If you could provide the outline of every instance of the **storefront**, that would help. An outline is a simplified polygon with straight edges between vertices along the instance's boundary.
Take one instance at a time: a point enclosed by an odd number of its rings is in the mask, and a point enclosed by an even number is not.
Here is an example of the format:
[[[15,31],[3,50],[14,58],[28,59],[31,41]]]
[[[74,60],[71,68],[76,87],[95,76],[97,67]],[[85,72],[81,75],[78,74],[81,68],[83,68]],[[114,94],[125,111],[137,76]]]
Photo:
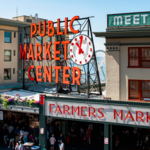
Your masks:
[[[127,102],[115,101],[107,100],[91,99],[77,98],[65,97],[65,98],[60,96],[58,97],[48,97],[48,95],[45,99],[44,105],[40,105],[40,112],[39,116],[40,120],[40,130],[44,129],[44,131],[40,133],[40,143],[41,147],[46,147],[45,139],[46,137],[45,133],[47,129],[46,120],[47,117],[50,118],[61,120],[65,122],[66,120],[83,122],[87,122],[90,124],[98,124],[99,126],[104,125],[104,131],[103,129],[104,135],[103,139],[104,145],[104,150],[108,150],[108,149],[112,150],[116,143],[116,141],[113,141],[113,137],[112,132],[121,134],[120,131],[126,133],[130,129],[132,133],[133,128],[131,127],[140,128],[144,128],[148,131],[150,123],[150,114],[149,109],[150,105],[149,103]],[[114,132],[114,131],[116,127],[118,128],[117,132]],[[122,128],[121,126],[126,126]],[[126,135],[122,137],[126,137]],[[131,134],[130,137],[132,137]],[[116,134],[115,137],[117,136]]]
[[[62,64],[62,60],[64,61],[66,66],[53,66],[48,65],[43,67],[41,66],[30,66],[28,72],[29,79],[33,81],[34,85],[30,90],[37,92],[38,90],[37,82],[47,81],[51,82],[52,72],[56,73],[55,79],[56,87],[51,93],[51,90],[45,91],[46,86],[44,90],[40,90],[40,104],[35,107],[29,107],[26,102],[20,103],[20,101],[15,105],[9,104],[7,110],[32,114],[39,114],[39,127],[39,145],[42,150],[48,149],[47,135],[48,127],[53,126],[62,133],[65,139],[65,145],[69,141],[67,137],[71,128],[76,124],[79,128],[83,126],[82,130],[86,131],[89,126],[93,125],[93,133],[96,138],[94,145],[98,145],[96,148],[88,146],[88,148],[85,145],[84,149],[97,149],[111,150],[120,143],[125,140],[137,139],[132,144],[136,144],[138,137],[138,131],[141,134],[145,132],[141,139],[148,148],[148,139],[145,143],[146,136],[149,134],[150,118],[150,113],[149,111],[150,103],[148,103],[150,96],[149,72],[150,52],[148,47],[150,38],[149,27],[149,13],[143,12],[145,13],[122,14],[108,15],[108,28],[106,32],[100,33],[95,33],[96,36],[101,37],[106,37],[106,86],[106,97],[102,96],[102,92],[96,59],[93,38],[89,17],[85,18],[80,18],[76,16],[69,20],[70,24],[69,28],[74,36],[74,38],[65,41],[55,41],[54,53],[55,58],[50,62],[57,61],[56,65]],[[83,20],[87,21],[87,34],[86,36],[81,33],[82,29],[76,30],[72,29],[72,25],[74,20],[78,21]],[[59,55],[59,50],[56,48],[59,43],[64,44],[64,56]],[[69,59],[72,65],[68,67],[67,56],[67,46],[70,42]],[[48,54],[50,57],[50,50],[43,56],[46,58],[41,58],[40,53],[35,57],[39,57],[41,62],[45,59],[46,61]],[[22,47],[20,50],[20,58],[26,60]],[[23,91],[28,88],[28,83],[23,79]],[[65,23],[65,33],[67,36],[67,18],[65,21],[61,21],[61,23]],[[30,52],[33,53],[32,43],[28,43],[30,45]],[[32,68],[35,74],[31,77],[30,72]],[[58,29],[56,35],[63,35],[63,31],[61,34]],[[38,25],[32,23],[32,30],[34,25],[36,30]],[[89,145],[92,145],[93,141],[91,142],[88,135]],[[66,91],[67,94],[61,94],[63,93],[62,89]],[[32,116],[27,118],[32,122]],[[130,147],[126,149],[131,149],[129,142],[126,144]],[[60,21],[58,18],[58,24],[60,28]],[[42,69],[42,73],[40,73],[39,69]],[[73,88],[72,84],[75,86],[78,88]],[[1,104],[1,109],[5,110],[3,107]],[[83,138],[88,138],[86,134]],[[61,88],[63,84],[65,88]],[[144,128],[141,130],[136,128]],[[24,72],[24,67],[21,71]],[[50,48],[51,43],[50,41],[49,46]],[[49,73],[47,68],[49,66]],[[84,67],[86,70],[82,71]],[[98,134],[100,130],[101,135]]]

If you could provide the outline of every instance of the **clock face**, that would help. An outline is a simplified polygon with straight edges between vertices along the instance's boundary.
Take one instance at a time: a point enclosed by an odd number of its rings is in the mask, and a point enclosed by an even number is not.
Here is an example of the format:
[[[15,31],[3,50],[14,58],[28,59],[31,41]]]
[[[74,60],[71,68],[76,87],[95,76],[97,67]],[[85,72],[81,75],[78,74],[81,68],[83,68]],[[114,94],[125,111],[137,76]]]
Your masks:
[[[93,44],[90,38],[84,35],[79,35],[75,37],[72,41],[70,45],[70,56],[73,61],[74,62],[79,65],[84,65],[88,63],[91,59],[93,55]]]

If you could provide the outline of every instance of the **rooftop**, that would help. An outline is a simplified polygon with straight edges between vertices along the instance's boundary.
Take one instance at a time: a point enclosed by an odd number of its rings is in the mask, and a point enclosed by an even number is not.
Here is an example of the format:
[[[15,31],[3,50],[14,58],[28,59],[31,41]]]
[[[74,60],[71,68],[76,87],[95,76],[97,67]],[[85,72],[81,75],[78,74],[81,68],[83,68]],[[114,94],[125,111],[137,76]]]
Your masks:
[[[20,15],[22,16],[13,17],[14,20],[14,18],[23,17],[31,17],[26,15]],[[49,19],[39,18],[37,19],[47,20]],[[32,16],[32,18],[36,18],[34,17]]]
[[[25,27],[30,25],[30,23],[19,21],[14,20],[10,19],[0,18],[0,25],[14,26],[17,27]]]

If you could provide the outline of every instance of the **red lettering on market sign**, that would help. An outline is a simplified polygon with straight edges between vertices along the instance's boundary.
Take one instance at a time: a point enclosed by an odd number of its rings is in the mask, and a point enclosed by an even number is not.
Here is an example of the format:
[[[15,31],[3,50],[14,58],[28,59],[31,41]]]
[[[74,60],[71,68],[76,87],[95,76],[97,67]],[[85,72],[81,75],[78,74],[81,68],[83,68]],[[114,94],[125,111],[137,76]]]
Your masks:
[[[148,112],[146,112],[146,122],[148,123],[150,119],[150,116]]]
[[[91,117],[91,115],[96,118],[95,113],[95,108],[91,107],[89,107],[89,117]]]
[[[101,108],[99,108],[98,110],[98,114],[99,113],[102,115],[97,117],[99,118],[104,118],[104,113],[100,111],[105,109]]]
[[[37,37],[37,34],[42,37],[46,35],[49,37],[53,36],[54,34],[61,35],[65,34],[65,36],[68,32],[68,19],[66,16],[64,24],[65,29],[63,33],[63,31],[61,31],[60,24],[60,19],[57,19],[57,29],[56,32],[55,30],[54,26],[53,21],[50,20],[46,26],[46,21],[40,22],[38,28],[37,25],[35,23],[31,23],[31,38],[32,38],[36,35]],[[19,47],[20,49],[20,60],[25,59],[23,60],[29,59],[28,60],[32,59],[33,60],[38,60],[42,61],[43,60],[42,55],[43,57],[43,51],[42,46],[40,43],[36,43],[35,46],[35,54],[34,51],[32,43],[30,43],[29,46],[28,50],[27,48],[27,44],[24,44],[24,47],[21,43]],[[79,69],[76,67],[71,68],[69,67],[65,67],[61,68],[61,66],[53,66],[53,69],[56,69],[56,83],[58,83],[58,70],[63,69],[63,83],[65,84],[69,84],[71,83],[67,80],[65,79],[70,78],[70,74],[67,74],[66,71],[71,69],[73,70],[72,77],[72,84],[78,83],[76,84],[80,85],[80,80],[81,74],[80,69]],[[41,65],[36,67],[38,68],[35,68],[35,66],[31,66],[33,67],[29,67],[28,74],[30,80],[36,80],[40,82],[42,82],[42,78],[39,78],[43,75],[40,71],[39,73],[39,69],[42,69],[44,70],[44,82],[47,82],[47,77],[48,79],[48,81],[51,82],[52,70],[52,68],[48,68],[50,69],[49,72],[47,68],[45,65],[43,69]],[[60,57],[58,56],[60,53],[59,49],[58,51],[57,48],[59,44],[65,44],[64,45],[64,60],[67,60],[67,48],[69,43],[70,45],[70,41],[63,41],[60,43],[60,41],[55,41],[54,44],[54,60],[60,60]],[[45,60],[47,60],[47,55],[49,60],[53,60],[52,59],[50,51],[52,43],[50,41],[47,46],[47,42],[45,42],[44,49],[44,54]],[[74,33],[78,33],[79,31],[74,29],[73,27],[73,23],[74,21],[79,19],[79,16],[74,16],[70,21],[69,27],[71,32]],[[37,71],[37,75],[36,79],[31,77],[30,74],[31,69],[36,69]],[[29,51],[28,56],[28,58],[27,57],[27,51]]]
[[[120,111],[119,114],[117,112],[115,108],[114,111],[114,119],[116,119],[116,114],[117,116],[121,115],[121,120],[123,120],[123,110]]]
[[[132,119],[130,120],[134,121],[134,119],[130,111],[129,110],[127,114],[126,115],[126,116],[124,120],[128,119]]]
[[[144,122],[143,118],[144,116],[143,112],[139,111],[136,111],[136,119],[137,123],[139,119],[140,120],[143,122]],[[140,117],[139,115],[140,113]]]
[[[102,119],[106,119],[106,121],[112,120],[113,119],[115,123],[115,119],[118,123],[122,123],[130,121],[133,122],[137,122],[136,124],[140,122],[147,123],[149,123],[150,119],[150,115],[149,112],[135,111],[125,110],[113,109],[109,108],[111,109],[108,111],[112,111],[111,115],[108,116],[107,111],[109,109],[100,108],[96,108],[92,106],[87,107],[89,106],[80,105],[80,106],[75,104],[75,106],[71,105],[70,107],[69,104],[60,105],[56,104],[50,104],[49,107],[49,113],[53,113],[52,114],[54,117],[57,112],[57,115],[61,115],[58,117],[65,117],[63,116],[70,118],[68,117],[72,118],[73,117],[79,119],[85,118],[93,120],[94,119],[100,120]],[[109,118],[104,118],[107,116]]]
[[[71,114],[74,115],[74,112],[78,112],[77,115],[78,113],[78,117],[80,112],[79,106],[75,109],[73,105],[71,108],[71,111],[72,109]]]

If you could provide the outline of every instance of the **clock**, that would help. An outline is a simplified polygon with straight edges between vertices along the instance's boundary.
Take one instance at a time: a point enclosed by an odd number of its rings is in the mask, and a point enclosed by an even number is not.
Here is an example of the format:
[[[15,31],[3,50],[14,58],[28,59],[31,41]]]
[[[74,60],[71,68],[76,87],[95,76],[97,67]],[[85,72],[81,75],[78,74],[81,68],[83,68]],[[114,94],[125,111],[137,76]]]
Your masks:
[[[72,41],[71,40],[70,49],[70,56],[74,63],[76,63],[78,65],[84,65],[88,63],[91,59],[93,55],[93,44],[91,40],[88,36],[83,35],[79,35],[75,37],[74,37]]]

